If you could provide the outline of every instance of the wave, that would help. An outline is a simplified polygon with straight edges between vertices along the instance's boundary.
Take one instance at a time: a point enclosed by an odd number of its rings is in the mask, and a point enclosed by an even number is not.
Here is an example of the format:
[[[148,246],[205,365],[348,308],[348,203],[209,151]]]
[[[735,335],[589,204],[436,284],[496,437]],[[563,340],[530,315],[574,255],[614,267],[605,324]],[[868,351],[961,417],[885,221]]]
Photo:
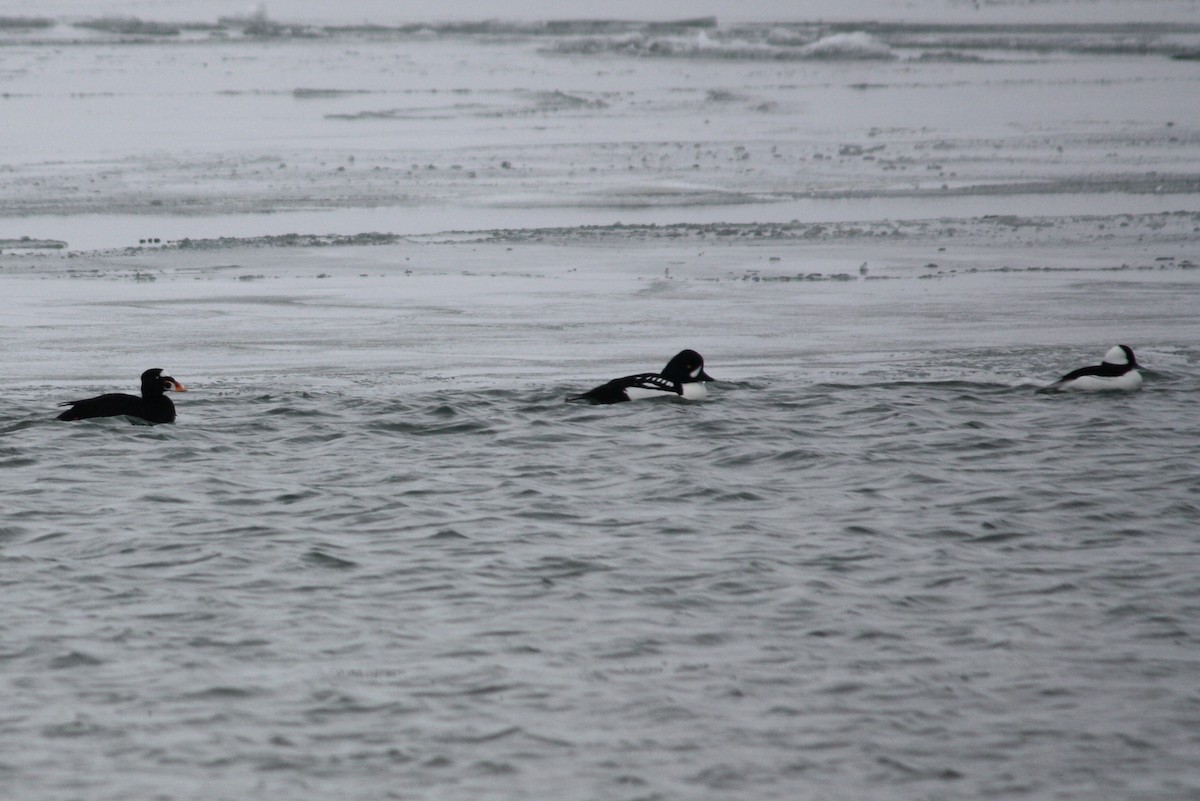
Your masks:
[[[435,23],[327,25],[276,21],[261,12],[243,16],[223,16],[215,22],[163,22],[116,16],[71,20],[0,15],[0,42],[10,37],[26,44],[95,43],[99,37],[113,43],[155,41],[224,42],[240,39],[358,39],[435,40],[441,38],[492,40],[527,39],[544,41],[543,53],[579,55],[615,54],[644,57],[749,60],[825,60],[854,61],[906,59],[945,61],[978,61],[980,52],[1003,53],[1007,57],[1042,57],[1048,53],[1155,54],[1178,59],[1197,58],[1200,53],[1200,25],[1149,23],[1015,25],[1011,24],[967,24],[778,22],[722,25],[715,16],[656,22],[609,19],[522,21],[489,20]]]
[[[889,60],[897,58],[896,53],[879,38],[863,32],[836,33],[816,38],[798,29],[772,27],[768,28],[737,28],[725,31],[703,29],[670,36],[641,32],[626,33],[618,36],[584,38],[561,41],[545,50],[559,54],[592,54],[609,53],[643,57],[754,60]]]
[[[798,49],[804,58],[813,59],[861,60],[893,59],[897,56],[890,47],[874,36],[861,31],[857,32],[833,34]]]
[[[41,17],[0,17],[0,30],[9,31],[25,31],[41,29],[47,29],[53,27],[55,23],[52,19]]]

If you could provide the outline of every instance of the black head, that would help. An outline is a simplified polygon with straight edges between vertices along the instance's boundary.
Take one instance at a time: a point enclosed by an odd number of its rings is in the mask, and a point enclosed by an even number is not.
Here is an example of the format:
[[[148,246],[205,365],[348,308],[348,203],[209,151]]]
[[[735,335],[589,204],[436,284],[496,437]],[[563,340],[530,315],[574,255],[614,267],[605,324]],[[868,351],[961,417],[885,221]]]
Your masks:
[[[167,391],[186,392],[185,387],[170,376],[163,376],[161,368],[154,368],[145,371],[141,376],[141,392],[143,397],[159,396]]]
[[[665,378],[680,383],[699,381],[715,381],[703,370],[704,362],[703,358],[698,352],[689,349],[682,351],[670,360],[661,374]]]

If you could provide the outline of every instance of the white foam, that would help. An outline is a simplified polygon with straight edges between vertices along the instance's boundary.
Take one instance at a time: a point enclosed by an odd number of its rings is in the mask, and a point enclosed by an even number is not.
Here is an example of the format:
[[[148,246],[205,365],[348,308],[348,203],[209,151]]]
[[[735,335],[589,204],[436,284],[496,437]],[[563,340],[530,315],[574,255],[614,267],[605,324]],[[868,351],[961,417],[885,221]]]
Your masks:
[[[892,59],[896,57],[892,49],[879,39],[864,32],[852,32],[829,35],[801,48],[800,52],[805,58],[822,59],[857,60]]]

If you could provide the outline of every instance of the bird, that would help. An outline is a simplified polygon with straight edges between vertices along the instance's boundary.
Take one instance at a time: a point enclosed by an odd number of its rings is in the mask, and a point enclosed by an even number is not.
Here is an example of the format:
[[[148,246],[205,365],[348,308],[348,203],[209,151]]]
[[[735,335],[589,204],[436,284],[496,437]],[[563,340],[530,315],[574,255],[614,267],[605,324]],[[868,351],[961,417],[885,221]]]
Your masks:
[[[1139,365],[1131,348],[1125,345],[1117,345],[1108,350],[1099,365],[1088,366],[1072,371],[1043,389],[1050,391],[1130,391],[1139,389],[1142,384],[1142,377],[1138,371]]]
[[[58,403],[70,408],[58,415],[56,419],[66,421],[115,416],[124,416],[133,424],[148,424],[173,423],[177,416],[172,402],[164,393],[168,391],[183,392],[187,389],[172,377],[163,375],[161,367],[144,371],[141,376],[141,397],[124,393],[108,393],[87,399]]]
[[[567,401],[584,401],[596,404],[609,404],[648,398],[677,397],[689,400],[700,400],[708,395],[703,382],[710,382],[715,380],[704,371],[704,359],[698,352],[688,349],[680,352],[670,360],[660,373],[642,373],[612,380],[587,392],[567,397]]]

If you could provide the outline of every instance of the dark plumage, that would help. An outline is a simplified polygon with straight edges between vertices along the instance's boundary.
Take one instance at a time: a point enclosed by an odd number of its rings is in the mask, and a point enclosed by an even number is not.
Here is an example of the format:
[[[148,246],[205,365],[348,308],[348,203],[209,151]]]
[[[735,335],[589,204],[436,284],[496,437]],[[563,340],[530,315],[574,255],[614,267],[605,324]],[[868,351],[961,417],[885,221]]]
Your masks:
[[[707,395],[702,382],[715,381],[703,369],[704,363],[703,356],[691,349],[682,351],[670,360],[660,374],[644,373],[615,379],[584,393],[568,397],[567,401],[585,401],[597,404],[610,404],[651,397],[681,397],[691,400],[701,399]]]
[[[100,417],[123,416],[131,418],[130,422],[141,422],[153,424],[175,422],[176,415],[173,403],[164,393],[168,391],[184,392],[186,388],[170,376],[163,376],[161,368],[146,370],[141,376],[141,397],[124,393],[109,393],[88,399],[64,402],[58,406],[70,406],[55,419],[67,421]]]

